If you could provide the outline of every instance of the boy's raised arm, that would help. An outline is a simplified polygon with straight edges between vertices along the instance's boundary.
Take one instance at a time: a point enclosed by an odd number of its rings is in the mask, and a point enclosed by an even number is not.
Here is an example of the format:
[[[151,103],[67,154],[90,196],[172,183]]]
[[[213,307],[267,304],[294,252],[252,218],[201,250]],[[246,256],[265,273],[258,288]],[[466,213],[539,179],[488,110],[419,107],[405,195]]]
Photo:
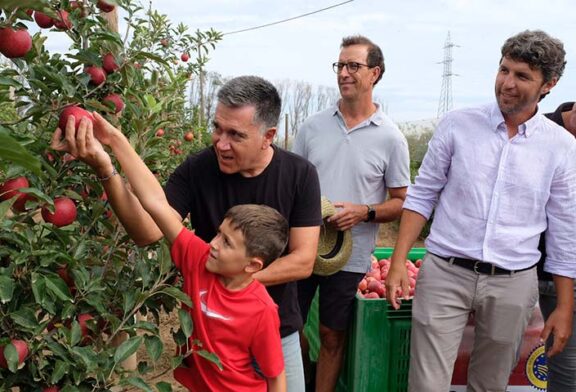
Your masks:
[[[78,132],[86,132],[86,141],[95,137],[95,132],[99,135],[98,139],[101,143],[109,146],[120,164],[134,193],[144,208],[150,215],[169,241],[173,242],[182,229],[183,225],[177,213],[172,209],[167,200],[163,189],[156,178],[130,144],[128,140],[121,131],[115,128],[96,112],[94,112],[94,125],[87,118],[82,118]]]

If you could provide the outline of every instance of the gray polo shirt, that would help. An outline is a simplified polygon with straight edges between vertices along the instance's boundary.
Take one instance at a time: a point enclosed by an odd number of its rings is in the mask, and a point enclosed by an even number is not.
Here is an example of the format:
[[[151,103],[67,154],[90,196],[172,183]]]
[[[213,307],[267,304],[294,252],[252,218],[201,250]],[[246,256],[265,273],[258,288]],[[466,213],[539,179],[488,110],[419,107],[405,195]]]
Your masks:
[[[294,141],[293,151],[307,159],[316,166],[320,180],[321,193],[333,202],[350,202],[360,204],[378,204],[387,199],[387,188],[407,187],[410,183],[410,165],[407,141],[396,125],[383,113],[377,103],[377,110],[370,118],[351,129],[347,129],[342,115],[337,106],[318,113],[308,118],[301,127]],[[353,249],[351,258],[343,270],[351,272],[366,273],[370,267],[370,256],[374,249],[379,223],[361,223],[352,228]]]

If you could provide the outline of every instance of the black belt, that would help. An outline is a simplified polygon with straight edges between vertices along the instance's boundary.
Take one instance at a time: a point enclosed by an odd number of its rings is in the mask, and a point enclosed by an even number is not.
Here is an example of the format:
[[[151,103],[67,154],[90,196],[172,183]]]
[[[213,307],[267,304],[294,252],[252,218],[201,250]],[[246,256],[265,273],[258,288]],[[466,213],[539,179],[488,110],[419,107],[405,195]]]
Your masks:
[[[473,271],[478,274],[495,275],[511,275],[515,273],[527,270],[534,268],[536,264],[526,268],[515,270],[510,270],[499,267],[491,263],[477,260],[457,257],[445,257],[434,254],[433,255],[450,263],[469,270]]]

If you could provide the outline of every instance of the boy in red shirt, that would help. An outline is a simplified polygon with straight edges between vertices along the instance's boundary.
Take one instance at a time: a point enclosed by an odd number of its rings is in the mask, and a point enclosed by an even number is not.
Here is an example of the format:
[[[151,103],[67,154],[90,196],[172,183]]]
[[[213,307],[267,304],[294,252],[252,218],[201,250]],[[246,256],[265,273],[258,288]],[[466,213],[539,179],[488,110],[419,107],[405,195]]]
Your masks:
[[[173,260],[183,277],[183,290],[192,299],[193,307],[189,309],[194,325],[194,331],[190,341],[191,348],[195,339],[200,341],[203,349],[216,354],[220,360],[223,370],[218,369],[216,365],[193,352],[185,360],[186,367],[177,368],[174,373],[176,379],[191,391],[246,392],[262,391],[285,392],[286,386],[277,307],[262,284],[254,279],[252,275],[280,256],[288,241],[288,223],[275,209],[261,205],[241,205],[233,207],[227,212],[215,238],[208,245],[184,227],[177,213],[172,210],[158,181],[129,143],[128,139],[99,115],[94,113],[94,132],[91,122],[83,118],[76,133],[85,132],[87,140],[94,139],[94,133],[101,143],[110,146],[121,166],[136,196],[172,245],[171,252]],[[66,129],[67,135],[74,135],[74,119],[70,115]],[[258,364],[263,377],[254,370],[254,361]]]

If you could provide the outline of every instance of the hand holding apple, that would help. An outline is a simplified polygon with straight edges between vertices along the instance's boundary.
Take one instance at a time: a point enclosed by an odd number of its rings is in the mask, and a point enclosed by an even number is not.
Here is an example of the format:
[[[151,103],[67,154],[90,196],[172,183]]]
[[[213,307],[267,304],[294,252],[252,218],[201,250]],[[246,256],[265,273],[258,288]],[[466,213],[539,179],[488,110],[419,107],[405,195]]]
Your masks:
[[[50,147],[56,151],[66,152],[70,154],[84,162],[94,169],[100,176],[109,174],[112,170],[112,162],[110,157],[94,134],[92,122],[85,117],[82,118],[76,130],[75,124],[76,120],[74,116],[68,116],[64,136],[61,128],[57,128],[52,137]],[[98,128],[102,134],[106,135],[101,125],[102,117],[94,113],[94,123],[99,123]]]

